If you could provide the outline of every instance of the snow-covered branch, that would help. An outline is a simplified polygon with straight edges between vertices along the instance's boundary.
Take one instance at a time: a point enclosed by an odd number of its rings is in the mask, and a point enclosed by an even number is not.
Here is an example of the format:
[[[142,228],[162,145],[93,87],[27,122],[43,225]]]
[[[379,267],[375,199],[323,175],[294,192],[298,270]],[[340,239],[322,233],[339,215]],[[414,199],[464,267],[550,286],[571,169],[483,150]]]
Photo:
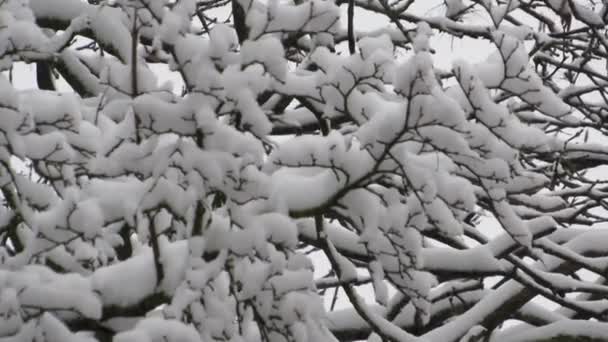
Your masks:
[[[428,1],[230,0],[4,0],[0,8],[0,340],[96,341],[236,341],[293,342],[346,340],[395,341],[516,341],[605,336],[608,253],[605,228],[608,190],[603,170],[608,161],[606,142],[608,40],[605,36],[606,6],[575,0],[520,1],[444,0],[438,7]],[[363,26],[370,14],[379,21],[374,29]],[[446,36],[454,40],[454,50],[445,48]]]

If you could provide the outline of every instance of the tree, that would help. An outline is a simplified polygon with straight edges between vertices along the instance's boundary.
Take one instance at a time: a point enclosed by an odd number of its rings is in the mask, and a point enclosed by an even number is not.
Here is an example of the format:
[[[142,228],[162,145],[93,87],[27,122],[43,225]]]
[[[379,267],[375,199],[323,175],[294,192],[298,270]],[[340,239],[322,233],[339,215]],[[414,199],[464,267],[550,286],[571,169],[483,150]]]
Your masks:
[[[284,1],[234,0],[0,0],[0,116],[0,341],[350,341],[456,341],[605,340],[608,335],[607,312],[608,231],[605,227],[608,189],[601,173],[608,158],[604,138],[607,131],[608,40],[605,29],[605,11],[597,1],[559,0],[540,1],[450,0],[426,12],[414,0]],[[475,39],[488,44],[481,64],[455,58],[449,71],[437,67],[435,49],[437,36]],[[23,64],[36,65],[34,89],[17,90],[11,81],[23,76]],[[380,14],[385,26],[372,32],[356,29],[366,13]],[[171,72],[179,77],[180,90],[162,81]],[[340,295],[348,305],[339,311],[324,301],[335,302]],[[317,274],[323,263],[331,268],[328,275]]]

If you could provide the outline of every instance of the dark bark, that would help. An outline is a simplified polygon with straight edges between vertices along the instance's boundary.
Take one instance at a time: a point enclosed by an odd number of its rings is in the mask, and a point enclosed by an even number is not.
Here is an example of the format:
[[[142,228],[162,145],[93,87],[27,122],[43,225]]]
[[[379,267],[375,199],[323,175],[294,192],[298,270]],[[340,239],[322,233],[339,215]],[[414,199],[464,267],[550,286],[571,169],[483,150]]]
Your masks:
[[[246,12],[238,0],[232,0],[232,12],[235,30],[236,30],[239,42],[241,44],[247,39],[249,34],[249,30],[246,24]]]
[[[52,91],[56,90],[54,82],[54,78],[52,72],[52,68],[49,62],[40,61],[36,63],[36,77],[38,88],[42,90],[48,90]]]

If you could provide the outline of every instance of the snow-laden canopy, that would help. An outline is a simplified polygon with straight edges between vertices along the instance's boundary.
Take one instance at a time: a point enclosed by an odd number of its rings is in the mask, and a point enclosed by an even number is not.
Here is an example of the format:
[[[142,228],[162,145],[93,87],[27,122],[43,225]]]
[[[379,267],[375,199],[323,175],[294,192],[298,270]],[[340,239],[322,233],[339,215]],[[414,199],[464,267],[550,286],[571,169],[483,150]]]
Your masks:
[[[577,0],[477,1],[448,0],[436,7],[424,1],[332,0],[0,0],[0,342],[42,341],[189,342],[234,341],[295,342],[367,340],[374,341],[532,341],[565,338],[605,339],[608,334],[607,312],[608,231],[605,227],[608,190],[602,172],[608,159],[605,118],[608,112],[608,41],[602,4]],[[26,76],[27,65],[35,65],[35,76],[27,90],[15,86],[15,80]],[[446,37],[463,46],[484,46],[457,56]],[[359,29],[372,12],[380,29]]]

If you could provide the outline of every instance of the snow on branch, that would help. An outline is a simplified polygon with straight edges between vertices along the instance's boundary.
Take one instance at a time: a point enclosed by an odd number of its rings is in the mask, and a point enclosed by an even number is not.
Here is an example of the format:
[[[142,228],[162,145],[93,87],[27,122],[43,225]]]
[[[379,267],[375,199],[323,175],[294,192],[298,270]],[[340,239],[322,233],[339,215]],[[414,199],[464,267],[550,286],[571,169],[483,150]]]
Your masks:
[[[437,6],[424,1],[234,0],[0,0],[0,341],[114,341],[118,342],[197,341],[297,342],[318,341],[520,341],[606,337],[608,247],[605,165],[607,161],[607,72],[606,5],[573,0],[528,1],[448,0]],[[374,17],[378,27],[359,25]]]

